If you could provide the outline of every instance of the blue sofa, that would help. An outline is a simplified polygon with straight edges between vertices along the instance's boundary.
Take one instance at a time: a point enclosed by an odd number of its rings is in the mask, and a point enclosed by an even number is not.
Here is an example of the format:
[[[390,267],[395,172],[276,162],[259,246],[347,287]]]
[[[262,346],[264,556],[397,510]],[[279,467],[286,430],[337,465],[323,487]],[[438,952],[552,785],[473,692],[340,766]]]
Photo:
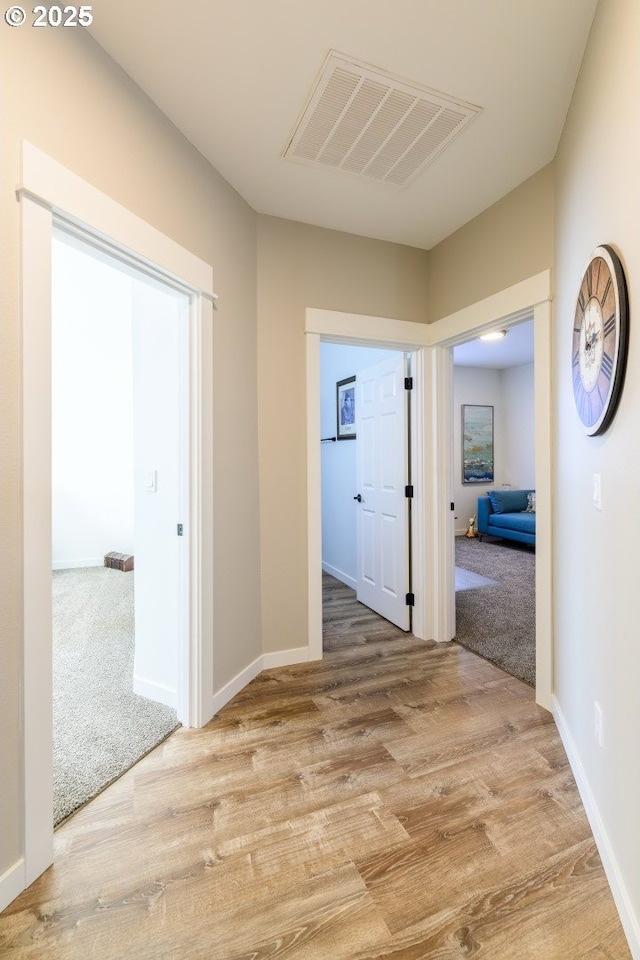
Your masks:
[[[535,546],[535,490],[505,490],[503,491],[488,491],[485,495],[478,498],[477,513],[477,531],[481,540],[483,533]],[[530,505],[529,494],[533,494],[533,510]]]

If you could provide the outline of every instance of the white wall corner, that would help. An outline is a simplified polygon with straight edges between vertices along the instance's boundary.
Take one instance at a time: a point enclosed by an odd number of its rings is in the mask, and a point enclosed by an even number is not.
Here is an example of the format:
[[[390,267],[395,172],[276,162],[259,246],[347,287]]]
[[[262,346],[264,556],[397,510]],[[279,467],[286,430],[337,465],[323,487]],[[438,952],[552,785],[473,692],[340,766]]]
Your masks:
[[[133,681],[133,692],[150,700],[160,703],[177,710],[178,702],[177,691],[134,674]]]
[[[552,695],[552,712],[574,776],[590,825],[621,922],[633,957],[640,958],[640,919],[635,913],[603,821],[599,811],[578,751],[557,698]]]
[[[25,864],[22,857],[16,863],[5,872],[0,878],[0,912],[6,908],[26,887]]]

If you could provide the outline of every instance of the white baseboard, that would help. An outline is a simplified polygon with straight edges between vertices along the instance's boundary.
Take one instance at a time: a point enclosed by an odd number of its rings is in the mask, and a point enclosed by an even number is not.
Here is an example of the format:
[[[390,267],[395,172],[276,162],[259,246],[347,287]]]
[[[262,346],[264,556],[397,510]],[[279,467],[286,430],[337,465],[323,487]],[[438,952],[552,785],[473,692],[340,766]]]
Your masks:
[[[133,681],[133,692],[150,700],[161,703],[172,708],[177,709],[178,700],[176,691],[154,682],[138,676],[134,674]]]
[[[570,764],[594,837],[629,946],[634,960],[640,960],[640,919],[635,915],[631,901],[614,853],[610,843],[605,825],[601,817],[574,741],[561,708],[556,697],[552,695],[552,712]]]
[[[6,908],[26,887],[25,864],[22,857],[17,862],[4,873],[0,878],[0,912]]]
[[[260,656],[241,671],[218,691],[213,695],[213,716],[262,671],[263,667],[263,658]]]
[[[213,695],[213,715],[220,711],[229,701],[265,669],[291,665],[309,661],[309,647],[302,647],[267,653],[260,656],[240,672]]]
[[[353,589],[357,591],[357,580],[344,572],[323,561],[322,566],[323,571],[329,574]]]
[[[80,568],[102,566],[104,565],[104,557],[97,558],[93,558],[74,560],[70,560],[56,561],[52,562],[52,570],[76,569]]]
[[[263,655],[263,669],[268,669],[292,665],[309,661],[309,651],[308,647],[302,647],[268,653]]]

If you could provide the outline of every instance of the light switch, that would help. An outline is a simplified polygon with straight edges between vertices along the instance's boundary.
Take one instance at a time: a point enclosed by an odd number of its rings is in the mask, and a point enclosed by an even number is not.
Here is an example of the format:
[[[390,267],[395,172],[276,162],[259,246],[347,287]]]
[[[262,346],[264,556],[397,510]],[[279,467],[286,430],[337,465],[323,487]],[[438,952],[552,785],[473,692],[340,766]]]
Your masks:
[[[601,491],[601,478],[600,474],[593,474],[593,505],[596,510],[602,510]]]
[[[146,492],[157,492],[157,471],[148,471],[146,475]]]

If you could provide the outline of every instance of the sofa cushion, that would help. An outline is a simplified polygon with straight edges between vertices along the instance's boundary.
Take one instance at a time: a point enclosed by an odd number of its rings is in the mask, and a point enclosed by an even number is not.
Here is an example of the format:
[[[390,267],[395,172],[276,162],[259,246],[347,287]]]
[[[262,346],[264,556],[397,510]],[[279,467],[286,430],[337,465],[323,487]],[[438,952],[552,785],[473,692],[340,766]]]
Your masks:
[[[490,527],[526,533],[535,533],[535,523],[536,517],[535,513],[520,512],[510,513],[492,514],[490,518]]]
[[[508,513],[512,513],[526,510],[528,503],[528,496],[529,490],[506,490],[502,491],[488,491],[488,495],[491,503],[493,513],[499,514]]]

